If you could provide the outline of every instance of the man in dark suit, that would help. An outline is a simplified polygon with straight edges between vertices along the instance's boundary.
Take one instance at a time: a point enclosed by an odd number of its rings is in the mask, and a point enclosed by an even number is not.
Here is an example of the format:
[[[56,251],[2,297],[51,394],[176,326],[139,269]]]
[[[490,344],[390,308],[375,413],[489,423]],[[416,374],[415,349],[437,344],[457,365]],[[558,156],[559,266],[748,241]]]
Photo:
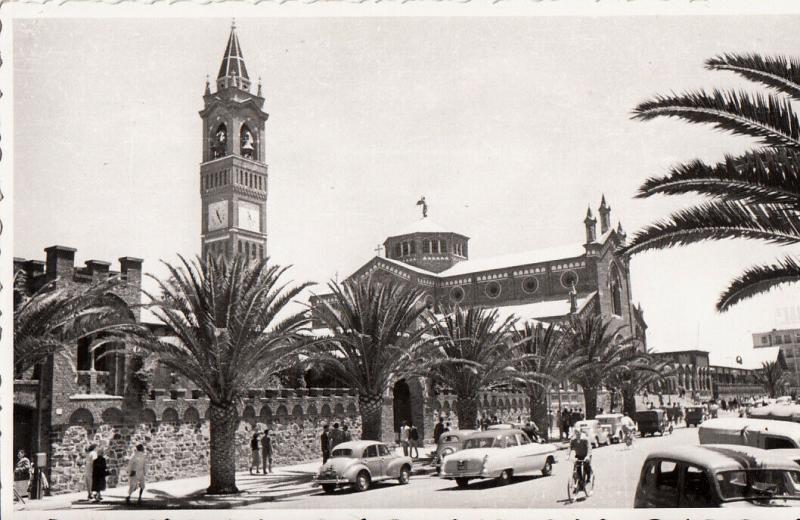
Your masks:
[[[434,439],[434,443],[438,445],[439,438],[444,431],[444,418],[440,416],[436,426],[435,424],[433,435]]]
[[[330,444],[329,427],[327,423],[324,423],[322,433],[320,437],[320,445],[322,453],[323,463],[326,463],[330,455]]]

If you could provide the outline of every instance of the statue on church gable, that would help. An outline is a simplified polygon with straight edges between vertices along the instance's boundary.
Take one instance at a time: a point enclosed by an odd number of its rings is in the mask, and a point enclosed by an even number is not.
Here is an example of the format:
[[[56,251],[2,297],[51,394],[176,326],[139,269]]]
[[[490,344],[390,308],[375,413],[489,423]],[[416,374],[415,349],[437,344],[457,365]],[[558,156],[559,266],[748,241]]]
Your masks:
[[[425,199],[425,196],[421,196],[421,198],[417,201],[416,205],[421,206],[422,206],[423,219],[427,217],[428,206]]]

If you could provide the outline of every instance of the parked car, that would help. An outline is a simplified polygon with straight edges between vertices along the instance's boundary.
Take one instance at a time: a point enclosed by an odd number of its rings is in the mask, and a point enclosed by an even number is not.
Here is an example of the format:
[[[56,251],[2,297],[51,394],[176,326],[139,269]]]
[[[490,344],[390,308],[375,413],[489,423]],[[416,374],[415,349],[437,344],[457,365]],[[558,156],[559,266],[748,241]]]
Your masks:
[[[443,459],[447,456],[462,449],[464,441],[472,433],[476,432],[476,430],[464,429],[445,432],[440,436],[436,451],[434,455],[432,463],[435,469],[436,475],[440,474]]]
[[[748,415],[750,417],[760,419],[766,419],[779,420],[793,422],[800,422],[800,404],[785,403],[783,404],[774,404],[750,409]]]
[[[608,445],[611,443],[611,439],[607,434],[606,430],[602,429],[600,423],[597,419],[583,420],[575,423],[574,428],[577,431],[585,431],[594,448],[602,445]]]
[[[648,410],[641,410],[636,412],[636,421],[638,429],[642,437],[648,434],[655,435],[656,432],[663,436],[665,432],[671,432],[671,425],[667,419],[666,412],[662,409],[652,409]]]
[[[703,406],[689,406],[684,409],[684,413],[685,421],[687,427],[694,425],[694,426],[698,426],[704,421],[705,415],[705,410]]]
[[[441,478],[454,479],[459,487],[466,487],[471,479],[479,479],[496,478],[501,485],[510,482],[514,476],[539,472],[546,476],[551,474],[557,449],[553,444],[533,443],[521,429],[502,429],[476,432],[468,436],[461,451],[448,456],[443,460]]]
[[[411,457],[394,454],[385,444],[374,441],[350,441],[338,445],[332,450],[330,459],[322,465],[314,479],[314,483],[321,486],[326,493],[333,493],[337,487],[351,486],[358,491],[366,491],[373,482],[392,479],[397,479],[400,484],[407,484],[410,480],[412,461]]]
[[[775,404],[780,405],[785,405],[792,404],[793,400],[791,396],[781,396],[777,398],[776,397]]]
[[[623,414],[615,413],[610,414],[601,414],[596,416],[596,419],[599,423],[601,429],[605,431],[606,435],[611,441],[613,443],[618,443],[623,439],[622,428],[623,420],[625,416]]]
[[[694,508],[748,506],[800,506],[800,468],[792,461],[773,452],[747,446],[711,445],[705,446],[675,446],[650,453],[643,464],[633,504],[634,508]]]
[[[784,448],[800,448],[800,424],[792,422],[747,418],[720,418],[707,421],[700,426],[698,436],[700,444],[731,444],[751,446],[768,450]]]

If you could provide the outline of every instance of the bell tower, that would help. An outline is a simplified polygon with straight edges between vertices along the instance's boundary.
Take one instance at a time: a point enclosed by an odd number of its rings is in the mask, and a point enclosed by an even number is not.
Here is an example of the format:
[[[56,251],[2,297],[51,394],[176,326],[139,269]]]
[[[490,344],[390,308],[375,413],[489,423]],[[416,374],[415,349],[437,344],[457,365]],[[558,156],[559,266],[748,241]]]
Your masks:
[[[199,112],[202,122],[203,155],[200,170],[202,255],[231,255],[239,253],[254,260],[267,256],[267,229],[266,204],[268,189],[268,168],[265,158],[265,124],[269,115],[263,110],[264,100],[259,79],[255,95],[251,91],[251,82],[244,60],[234,24],[233,23],[215,85],[215,92],[211,91],[210,80],[206,82],[203,110]]]

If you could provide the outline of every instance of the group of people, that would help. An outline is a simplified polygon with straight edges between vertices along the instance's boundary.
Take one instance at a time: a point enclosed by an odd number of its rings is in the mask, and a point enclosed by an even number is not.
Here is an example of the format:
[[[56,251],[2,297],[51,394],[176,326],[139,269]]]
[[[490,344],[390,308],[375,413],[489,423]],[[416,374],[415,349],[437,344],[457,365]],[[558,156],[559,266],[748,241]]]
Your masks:
[[[331,429],[328,423],[323,423],[323,430],[320,436],[320,447],[323,461],[323,465],[328,460],[335,446],[348,441],[352,440],[352,435],[347,424],[343,424],[341,428],[338,422],[335,422],[332,429]]]
[[[404,421],[400,429],[399,434],[400,441],[403,448],[404,456],[410,456],[414,459],[419,458],[419,453],[418,449],[419,441],[419,434],[415,425],[411,424],[407,421]]]
[[[438,421],[434,427],[433,436],[434,444],[438,445],[439,439],[444,432],[450,431],[451,427],[450,422],[445,423],[444,417],[440,416],[438,419]]]
[[[580,408],[573,410],[568,407],[563,407],[558,415],[560,436],[561,439],[570,439],[570,431],[576,423],[584,419],[584,415],[582,409]]]
[[[259,473],[259,469],[262,469],[263,474],[271,473],[272,469],[273,451],[272,442],[269,429],[265,429],[262,435],[256,431],[253,435],[250,442],[251,456],[251,462],[249,470],[251,475],[254,474],[253,470],[255,469],[255,474]]]
[[[103,501],[102,494],[107,488],[106,478],[110,475],[104,449],[94,444],[90,444],[87,448],[85,456],[85,481],[87,492],[87,500],[98,502]],[[140,443],[136,446],[127,466],[127,470],[129,479],[128,494],[126,498],[126,503],[130,503],[131,495],[138,489],[138,496],[137,503],[141,503],[143,492],[145,488],[145,481],[147,462],[144,445]]]

